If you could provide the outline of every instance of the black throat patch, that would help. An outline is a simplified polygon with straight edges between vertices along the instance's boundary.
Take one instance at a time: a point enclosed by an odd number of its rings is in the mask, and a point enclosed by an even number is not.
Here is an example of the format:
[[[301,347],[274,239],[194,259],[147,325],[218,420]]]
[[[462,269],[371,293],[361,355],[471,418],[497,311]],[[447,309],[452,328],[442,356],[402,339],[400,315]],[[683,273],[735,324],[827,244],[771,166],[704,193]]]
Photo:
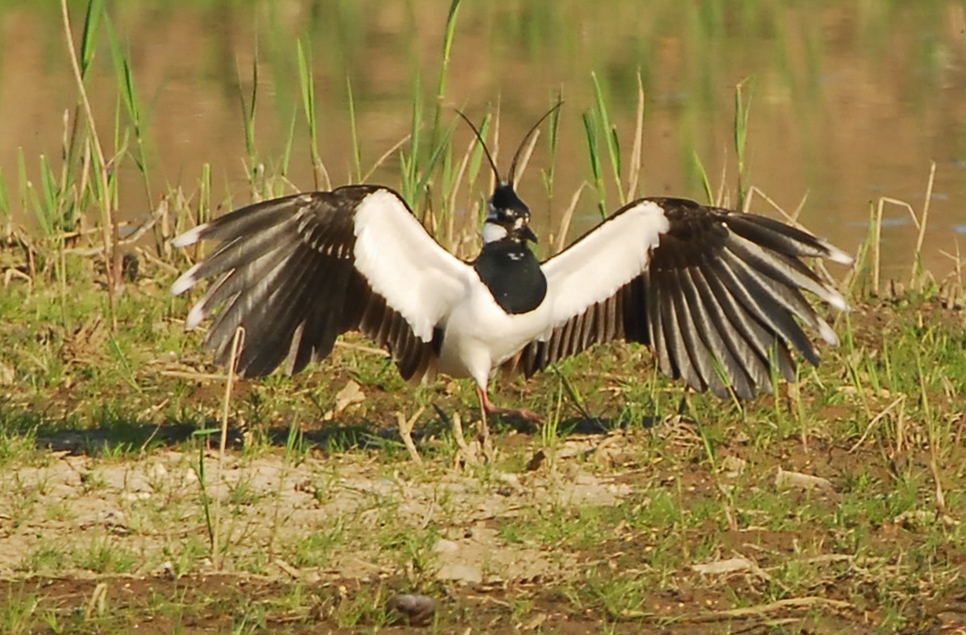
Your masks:
[[[537,308],[546,297],[547,283],[539,262],[530,249],[523,243],[510,239],[504,239],[485,244],[474,264],[474,268],[482,281],[487,286],[498,305],[509,314],[520,314],[529,312]]]

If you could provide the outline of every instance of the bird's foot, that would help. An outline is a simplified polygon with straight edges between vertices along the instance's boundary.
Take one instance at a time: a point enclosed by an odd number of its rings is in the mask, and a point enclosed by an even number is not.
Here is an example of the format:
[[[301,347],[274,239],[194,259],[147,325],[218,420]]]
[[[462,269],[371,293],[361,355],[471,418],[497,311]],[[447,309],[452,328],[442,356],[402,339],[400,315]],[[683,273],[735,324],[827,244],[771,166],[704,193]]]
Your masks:
[[[490,400],[486,392],[482,389],[478,388],[477,390],[484,416],[483,424],[485,429],[486,424],[485,420],[486,416],[491,415],[513,418],[520,418],[530,423],[537,424],[543,422],[544,417],[537,413],[528,409],[514,409],[497,406]]]
[[[514,409],[492,406],[492,408],[486,412],[488,414],[511,418],[519,418],[533,424],[539,424],[544,422],[543,416],[529,409]]]

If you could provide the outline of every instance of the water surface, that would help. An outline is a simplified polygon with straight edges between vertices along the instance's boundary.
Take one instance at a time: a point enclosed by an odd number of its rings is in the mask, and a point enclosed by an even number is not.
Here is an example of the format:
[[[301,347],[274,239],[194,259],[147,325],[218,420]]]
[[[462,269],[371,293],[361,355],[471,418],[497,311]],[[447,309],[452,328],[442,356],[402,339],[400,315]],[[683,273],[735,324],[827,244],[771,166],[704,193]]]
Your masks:
[[[564,98],[552,200],[536,169],[550,167],[545,134],[520,187],[545,232],[551,230],[577,186],[591,178],[581,114],[594,106],[592,72],[600,82],[621,140],[630,149],[639,72],[647,95],[642,194],[705,197],[695,159],[703,163],[716,188],[723,178],[734,200],[736,165],[733,141],[734,85],[754,77],[747,153],[751,181],[784,208],[793,211],[805,199],[800,220],[852,252],[866,234],[870,202],[889,195],[921,208],[931,161],[938,165],[925,250],[926,266],[941,272],[952,268],[943,251],[955,253],[957,236],[966,225],[966,21],[963,1],[810,2],[630,0],[590,3],[574,0],[524,0],[496,3],[465,0],[459,13],[445,97],[444,124],[453,124],[452,107],[464,108],[476,120],[500,107],[503,163],[518,139],[560,93]],[[192,194],[204,164],[211,164],[215,200],[228,205],[249,201],[241,96],[251,93],[254,64],[258,69],[257,150],[268,171],[279,164],[294,116],[295,140],[288,177],[294,188],[314,188],[298,85],[296,43],[301,38],[310,49],[316,87],[321,155],[335,184],[354,180],[347,81],[352,86],[364,169],[409,132],[416,90],[422,94],[426,116],[431,117],[449,3],[442,0],[188,1],[128,0],[109,4],[112,21],[129,54],[142,107],[148,114],[145,139],[150,178],[148,188],[130,160],[121,163],[121,208],[130,219],[153,208],[167,188],[179,185]],[[76,100],[58,3],[0,2],[0,167],[16,208],[17,150],[22,148],[30,177],[35,179],[39,156],[59,157],[65,113],[73,113]],[[886,274],[907,275],[916,234],[907,211],[888,207],[883,235]],[[102,40],[91,84],[92,105],[109,142],[118,106],[118,86],[109,50]],[[587,190],[578,208],[576,232],[598,219],[596,193]],[[394,156],[371,179],[398,188],[399,160]],[[78,35],[85,2],[71,2]],[[472,208],[483,181],[457,203]],[[454,132],[460,148],[471,139],[465,125]],[[619,204],[612,188],[605,201],[609,209]]]

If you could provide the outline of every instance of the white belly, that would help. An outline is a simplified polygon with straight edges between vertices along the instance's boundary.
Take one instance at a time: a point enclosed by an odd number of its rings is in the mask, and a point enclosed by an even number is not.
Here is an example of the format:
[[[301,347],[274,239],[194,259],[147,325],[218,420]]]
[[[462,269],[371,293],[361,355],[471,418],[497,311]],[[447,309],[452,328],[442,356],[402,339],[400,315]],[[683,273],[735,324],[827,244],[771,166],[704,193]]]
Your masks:
[[[549,296],[533,311],[521,314],[507,314],[499,307],[486,287],[481,282],[477,282],[469,295],[468,300],[460,304],[450,316],[445,326],[445,332],[440,354],[438,370],[456,377],[472,377],[481,387],[485,387],[491,372],[534,339],[549,336],[548,322],[551,304]]]

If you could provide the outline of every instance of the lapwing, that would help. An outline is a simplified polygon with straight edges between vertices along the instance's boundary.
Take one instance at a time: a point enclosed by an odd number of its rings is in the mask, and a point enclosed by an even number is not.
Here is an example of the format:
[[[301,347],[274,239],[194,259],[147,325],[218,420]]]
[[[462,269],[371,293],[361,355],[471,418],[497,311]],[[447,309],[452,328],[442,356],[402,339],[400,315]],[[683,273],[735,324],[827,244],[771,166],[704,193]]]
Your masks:
[[[485,425],[487,414],[515,414],[538,421],[536,412],[499,408],[488,397],[488,382],[500,367],[529,376],[558,361],[610,340],[623,340],[652,346],[660,370],[696,390],[747,400],[772,387],[772,367],[789,382],[795,379],[797,353],[815,365],[820,359],[802,324],[816,331],[825,342],[835,346],[838,337],[805,298],[804,291],[840,310],[848,308],[844,297],[805,263],[808,258],[851,264],[849,255],[805,230],[763,216],[704,205],[682,198],[641,198],[623,206],[561,252],[541,262],[529,247],[538,240],[530,225],[530,210],[513,189],[520,153],[541,122],[524,137],[505,180],[482,144],[497,180],[482,228],[482,247],[476,259],[463,261],[444,249],[422,225],[400,193],[383,185],[357,184],[281,197],[246,206],[180,235],[172,244],[181,248],[207,239],[218,243],[213,251],[179,277],[170,290],[178,296],[203,280],[213,281],[187,315],[186,329],[214,316],[205,340],[220,364],[228,363],[237,326],[245,328],[244,344],[236,359],[239,374],[262,377],[282,365],[290,375],[329,355],[339,334],[357,330],[388,351],[405,380],[425,380],[438,372],[475,381]]]

